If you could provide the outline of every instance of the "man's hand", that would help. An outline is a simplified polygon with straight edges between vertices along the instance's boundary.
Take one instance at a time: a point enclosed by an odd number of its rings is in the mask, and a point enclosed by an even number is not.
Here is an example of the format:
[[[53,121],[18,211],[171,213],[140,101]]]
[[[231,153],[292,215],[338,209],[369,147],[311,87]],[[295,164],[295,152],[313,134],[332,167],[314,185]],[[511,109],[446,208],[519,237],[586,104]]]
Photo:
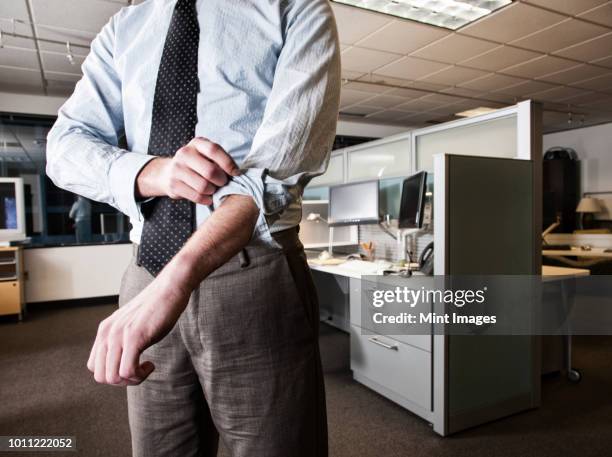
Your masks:
[[[159,341],[171,331],[187,305],[191,292],[212,272],[225,263],[248,244],[260,212],[251,196],[230,195],[195,232],[179,252],[147,287],[129,302],[100,323],[95,341],[87,365],[97,382],[116,385],[136,385],[145,380],[155,368],[151,362],[140,362],[140,356],[145,349]]]
[[[184,199],[207,206],[213,202],[211,197],[218,188],[224,186],[228,180],[228,176],[236,176],[240,174],[239,168],[233,160],[220,146],[203,138],[194,138],[190,143],[178,150],[172,158],[162,157],[151,160],[139,173],[136,183],[137,196],[146,197],[167,196],[174,199]]]
[[[170,332],[187,304],[191,292],[174,282],[172,271],[168,269],[163,271],[154,281],[129,302],[99,324],[97,335],[86,366],[94,375],[95,380],[99,383],[118,385],[135,385],[144,381],[155,368],[151,362],[140,363],[140,355],[148,347],[160,340]]]

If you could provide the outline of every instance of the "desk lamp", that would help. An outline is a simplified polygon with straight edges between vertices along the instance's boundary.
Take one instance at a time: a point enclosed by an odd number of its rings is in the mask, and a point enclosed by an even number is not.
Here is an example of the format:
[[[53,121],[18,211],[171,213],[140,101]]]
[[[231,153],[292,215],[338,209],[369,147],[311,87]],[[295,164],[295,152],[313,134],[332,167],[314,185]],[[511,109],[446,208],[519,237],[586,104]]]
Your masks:
[[[327,224],[329,222],[320,215],[321,214],[315,213],[309,213],[306,219],[308,221],[315,222],[319,222],[321,221]],[[328,252],[330,259],[333,255],[333,227],[328,227],[329,231],[328,244]]]
[[[588,197],[583,197],[580,201],[576,209],[576,212],[581,214],[580,221],[580,225],[581,229],[591,228],[594,220],[594,214],[601,212],[601,207],[598,200],[596,198]]]

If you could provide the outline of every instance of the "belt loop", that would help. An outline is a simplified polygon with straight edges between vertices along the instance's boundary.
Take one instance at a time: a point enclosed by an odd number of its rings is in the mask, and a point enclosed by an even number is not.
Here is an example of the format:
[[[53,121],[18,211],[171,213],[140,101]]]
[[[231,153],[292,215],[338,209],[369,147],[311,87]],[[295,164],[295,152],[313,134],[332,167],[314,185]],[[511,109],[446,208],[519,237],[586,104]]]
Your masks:
[[[239,260],[240,266],[241,268],[245,268],[249,266],[250,264],[250,260],[247,252],[246,249],[242,249],[239,254]]]

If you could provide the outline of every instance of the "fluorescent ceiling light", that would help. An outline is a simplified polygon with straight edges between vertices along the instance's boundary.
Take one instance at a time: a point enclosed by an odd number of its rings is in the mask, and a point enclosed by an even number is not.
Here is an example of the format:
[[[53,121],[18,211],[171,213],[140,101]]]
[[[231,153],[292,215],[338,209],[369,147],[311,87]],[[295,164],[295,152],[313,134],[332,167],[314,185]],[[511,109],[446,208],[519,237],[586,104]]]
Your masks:
[[[494,111],[496,111],[496,109],[487,107],[477,107],[479,108],[475,108],[458,113],[456,113],[456,116],[461,117],[471,117],[480,115],[488,113]]]
[[[336,2],[398,17],[454,30],[483,17],[498,9],[510,4],[513,0],[332,0]]]

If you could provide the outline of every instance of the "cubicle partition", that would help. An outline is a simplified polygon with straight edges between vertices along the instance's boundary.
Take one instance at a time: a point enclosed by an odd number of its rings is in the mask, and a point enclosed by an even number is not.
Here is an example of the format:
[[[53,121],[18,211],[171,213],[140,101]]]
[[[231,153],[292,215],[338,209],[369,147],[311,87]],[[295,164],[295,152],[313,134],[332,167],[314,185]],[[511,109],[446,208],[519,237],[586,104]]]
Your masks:
[[[534,217],[533,210],[537,196],[533,174],[534,161],[528,160],[452,155],[436,155],[433,160],[436,192],[434,221],[435,245],[435,274],[452,278],[463,275],[526,275],[532,277],[541,273],[541,256],[534,235],[539,229],[539,219]],[[533,336],[449,335],[433,335],[434,430],[444,435],[540,405],[540,366],[539,341]]]
[[[536,275],[541,273],[541,111],[539,105],[529,101],[487,114],[421,129],[334,152],[330,171],[313,182],[306,195],[326,194],[326,186],[357,180],[379,178],[387,194],[382,196],[390,206],[399,201],[400,186],[392,187],[403,177],[426,169],[433,177],[433,230],[425,235],[434,241],[434,274],[442,276],[466,274],[487,275],[493,274]],[[437,433],[445,435],[537,406],[540,402],[540,343],[538,337],[520,336],[462,336],[431,332],[428,344],[415,346],[391,335],[364,337],[358,316],[360,279],[356,276],[317,269],[314,276],[325,318],[351,333],[351,366],[355,379],[430,422]],[[359,241],[365,241],[373,235],[376,226],[359,227]],[[395,245],[394,241],[385,235],[379,238]],[[394,208],[387,208],[388,214],[393,214]]]

